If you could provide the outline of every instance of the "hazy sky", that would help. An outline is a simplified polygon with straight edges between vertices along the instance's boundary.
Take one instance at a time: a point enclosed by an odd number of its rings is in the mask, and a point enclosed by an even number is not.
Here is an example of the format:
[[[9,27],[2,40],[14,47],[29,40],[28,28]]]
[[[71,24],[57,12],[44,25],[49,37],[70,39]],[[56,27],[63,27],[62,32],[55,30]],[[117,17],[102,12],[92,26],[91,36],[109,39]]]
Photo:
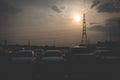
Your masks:
[[[28,40],[30,40],[32,45],[53,45],[55,41],[55,46],[71,46],[80,44],[81,39],[82,27],[82,22],[83,14],[85,11],[86,15],[87,31],[88,39],[90,43],[95,43],[99,41],[109,40],[109,28],[110,26],[112,36],[112,40],[118,41],[119,40],[120,30],[120,1],[118,0],[0,0],[0,40],[2,44],[4,40],[8,40],[8,43],[13,44],[27,44]],[[80,16],[80,21],[76,22],[74,19],[75,16]]]

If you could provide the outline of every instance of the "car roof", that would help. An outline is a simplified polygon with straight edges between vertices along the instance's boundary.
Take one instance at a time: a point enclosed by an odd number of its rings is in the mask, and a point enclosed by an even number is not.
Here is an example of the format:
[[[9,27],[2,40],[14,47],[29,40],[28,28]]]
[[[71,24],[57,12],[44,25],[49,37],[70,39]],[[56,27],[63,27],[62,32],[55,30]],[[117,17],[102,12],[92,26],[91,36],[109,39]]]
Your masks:
[[[80,48],[88,48],[85,46],[73,46],[70,48],[77,48],[75,49]]]
[[[59,50],[46,50],[46,52],[62,52]]]

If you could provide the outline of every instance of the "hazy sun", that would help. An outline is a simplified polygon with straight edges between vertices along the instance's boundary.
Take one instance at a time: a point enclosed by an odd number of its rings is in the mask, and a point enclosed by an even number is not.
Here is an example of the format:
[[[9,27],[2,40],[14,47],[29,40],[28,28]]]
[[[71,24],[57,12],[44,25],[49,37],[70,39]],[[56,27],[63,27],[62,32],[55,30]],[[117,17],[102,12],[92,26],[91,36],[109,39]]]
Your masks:
[[[80,16],[75,16],[74,19],[76,22],[79,22],[81,18]]]

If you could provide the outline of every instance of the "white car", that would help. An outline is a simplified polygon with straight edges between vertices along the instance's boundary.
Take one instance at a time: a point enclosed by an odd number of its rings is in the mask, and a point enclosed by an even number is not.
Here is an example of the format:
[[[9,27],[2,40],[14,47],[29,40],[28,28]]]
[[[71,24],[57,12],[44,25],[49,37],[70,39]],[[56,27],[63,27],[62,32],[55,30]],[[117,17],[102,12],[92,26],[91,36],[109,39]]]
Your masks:
[[[95,53],[96,57],[103,58],[108,56],[112,56],[112,50],[97,50],[93,53]]]
[[[91,49],[88,48],[84,46],[74,46],[70,48],[70,53],[73,55],[80,55],[91,54]]]
[[[60,50],[46,50],[44,55],[41,60],[44,62],[60,62],[65,60],[63,54]]]
[[[11,61],[17,63],[22,62],[23,63],[30,62],[30,63],[34,61],[36,58],[33,50],[19,50],[18,52],[13,54],[11,58]]]
[[[97,57],[107,62],[120,62],[120,57],[119,53],[117,53],[111,50],[96,50],[95,53],[96,57]]]

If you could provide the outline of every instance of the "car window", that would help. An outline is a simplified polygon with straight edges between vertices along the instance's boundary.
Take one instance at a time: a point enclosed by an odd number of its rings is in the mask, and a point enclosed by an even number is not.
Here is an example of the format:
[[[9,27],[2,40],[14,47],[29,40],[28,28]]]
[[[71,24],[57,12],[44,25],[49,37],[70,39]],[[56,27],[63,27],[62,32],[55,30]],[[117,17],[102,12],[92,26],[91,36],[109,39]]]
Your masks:
[[[62,56],[60,52],[46,52],[45,55],[47,57],[61,57]]]
[[[44,52],[41,50],[35,50],[35,52]]]
[[[70,52],[73,53],[79,53],[80,54],[85,53],[89,53],[91,51],[89,49],[85,48],[72,48]]]

